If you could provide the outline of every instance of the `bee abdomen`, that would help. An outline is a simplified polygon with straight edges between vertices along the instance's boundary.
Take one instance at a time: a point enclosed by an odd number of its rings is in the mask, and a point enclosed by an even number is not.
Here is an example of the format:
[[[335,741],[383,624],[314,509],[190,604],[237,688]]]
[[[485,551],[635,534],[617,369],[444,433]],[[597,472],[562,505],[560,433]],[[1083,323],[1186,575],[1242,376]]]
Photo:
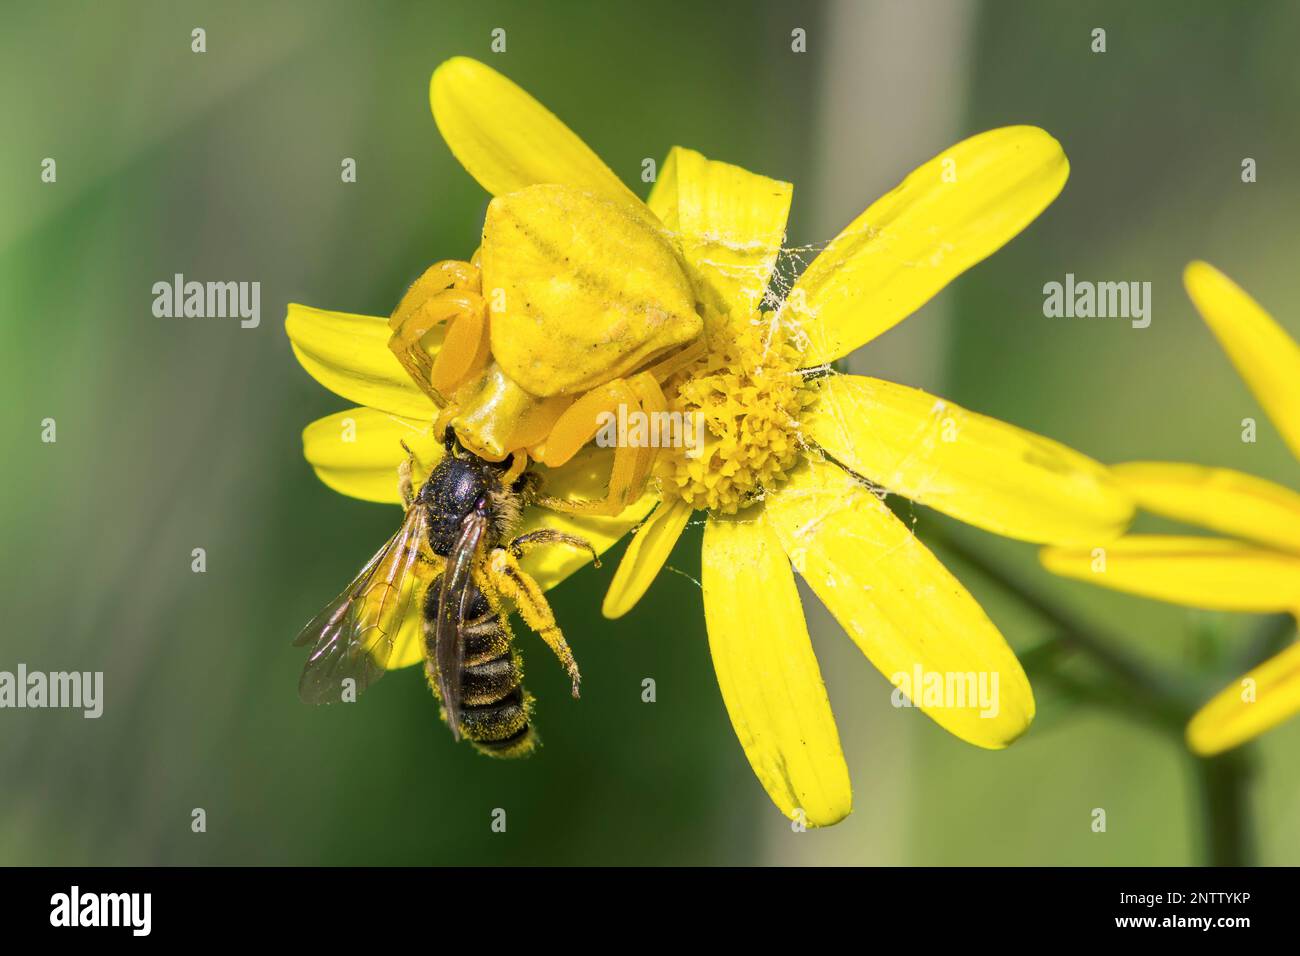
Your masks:
[[[464,660],[466,668],[490,662],[500,658],[510,656],[512,635],[503,625],[496,612],[490,612],[478,619],[467,623],[461,629],[461,638],[464,644]]]
[[[532,750],[537,741],[530,725],[531,697],[522,686],[522,673],[518,658],[512,646],[510,632],[498,616],[493,613],[491,621],[481,619],[463,629],[466,663],[461,672],[463,704],[461,712],[461,731],[480,751],[488,755],[506,757],[521,756]]]
[[[467,707],[480,707],[500,702],[520,685],[520,675],[511,654],[504,654],[498,657],[476,664],[465,666],[462,671],[462,704]]]
[[[522,672],[508,626],[475,589],[471,594],[470,611],[479,615],[461,626],[459,638],[463,643],[463,663],[460,682],[460,731],[479,751],[492,756],[507,757],[524,756],[535,747],[537,740],[529,722],[533,699],[521,685]],[[438,684],[431,646],[426,668],[431,686],[437,695]],[[426,640],[431,642],[436,609],[429,607],[426,619]]]
[[[461,713],[461,731],[480,751],[493,756],[518,756],[532,749],[535,741],[529,718],[532,700],[518,682],[506,695],[490,703],[463,706]]]

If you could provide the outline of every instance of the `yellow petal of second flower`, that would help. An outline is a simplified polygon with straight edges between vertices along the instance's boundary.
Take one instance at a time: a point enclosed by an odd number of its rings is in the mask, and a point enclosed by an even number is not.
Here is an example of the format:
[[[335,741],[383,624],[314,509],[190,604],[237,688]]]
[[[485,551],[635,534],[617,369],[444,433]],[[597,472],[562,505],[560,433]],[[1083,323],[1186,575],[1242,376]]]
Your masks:
[[[814,826],[833,825],[851,811],[851,786],[831,708],[812,647],[790,565],[771,530],[752,508],[744,520],[708,519],[702,551],[702,589],[710,649],[720,690],[734,729],[755,774],[781,813]]]
[[[698,281],[713,299],[711,304],[725,312],[737,307],[751,312],[761,304],[784,239],[793,188],[792,184],[759,175],[735,165],[708,159],[692,149],[673,147],[646,202],[668,229],[677,236]]]
[[[810,336],[804,364],[814,367],[847,354],[912,314],[956,277],[1003,246],[1035,219],[1059,194],[1068,176],[1068,161],[1059,143],[1045,131],[1027,125],[992,130],[962,141],[915,170],[902,183],[863,212],[811,264],[795,285],[789,300],[792,316]]]
[[[490,194],[502,195],[542,182],[580,187],[609,198],[640,204],[639,200],[573,131],[527,92],[495,70],[478,61],[462,56],[447,60],[434,71],[430,86],[430,103],[437,126],[455,157]]]
[[[1234,470],[1171,462],[1134,462],[1112,466],[1112,473],[1146,511],[1295,552],[1300,552],[1300,495],[1286,487]]]
[[[990,749],[1002,749],[1027,729],[1035,713],[1033,694],[1022,667],[996,627],[968,591],[881,501],[838,467],[811,460],[765,500],[766,513],[792,563],[875,667],[898,687],[906,679],[912,687],[919,668],[923,682],[938,682],[944,686],[937,702],[928,697],[924,683],[912,701],[941,726],[964,741]],[[978,687],[985,687],[992,702],[987,707],[978,700]]]
[[[1300,712],[1300,642],[1296,642],[1255,668],[1213,697],[1190,721],[1186,730],[1187,743],[1195,753],[1208,756],[1226,751],[1250,740]]]
[[[1300,459],[1300,345],[1251,297],[1223,273],[1204,262],[1193,262],[1185,269],[1184,280],[1188,294],[1233,363],[1296,457]]]
[[[1227,539],[1157,535],[1129,535],[1096,549],[1043,548],[1039,560],[1050,572],[1128,593],[1201,609],[1252,612],[1291,611],[1300,607],[1300,557]]]
[[[347,400],[406,417],[434,417],[434,405],[414,383],[388,347],[391,331],[386,318],[328,311],[292,303],[288,307],[285,325],[295,355],[306,371],[321,384]],[[440,332],[435,332],[428,337],[436,340]]]
[[[1123,533],[1135,511],[1131,499],[1099,463],[1055,441],[962,408],[916,389],[868,377],[835,375],[821,382],[817,403],[804,414],[804,431],[832,456],[876,484],[973,525],[1005,536],[1040,543],[1103,543]]]

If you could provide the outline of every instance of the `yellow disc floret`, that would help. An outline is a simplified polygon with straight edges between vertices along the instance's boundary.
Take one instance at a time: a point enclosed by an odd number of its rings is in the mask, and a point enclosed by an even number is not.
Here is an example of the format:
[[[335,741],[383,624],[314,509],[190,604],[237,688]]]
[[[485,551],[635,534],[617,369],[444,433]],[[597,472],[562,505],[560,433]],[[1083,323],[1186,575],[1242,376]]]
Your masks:
[[[705,435],[702,449],[669,449],[662,453],[655,468],[664,500],[680,498],[696,509],[732,514],[761,497],[764,490],[782,482],[799,457],[799,414],[814,398],[799,370],[799,351],[790,344],[792,333],[774,313],[735,313],[729,316],[706,315],[707,355],[672,378],[664,389],[673,411],[681,412],[687,422],[703,417]]]

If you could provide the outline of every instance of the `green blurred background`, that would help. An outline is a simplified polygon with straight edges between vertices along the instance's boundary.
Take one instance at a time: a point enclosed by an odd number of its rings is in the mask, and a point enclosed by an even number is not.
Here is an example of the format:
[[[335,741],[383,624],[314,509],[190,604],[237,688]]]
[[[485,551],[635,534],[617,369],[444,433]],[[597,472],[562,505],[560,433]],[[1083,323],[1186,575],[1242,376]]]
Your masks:
[[[1300,280],[1296,272],[1300,7],[1293,3],[697,3],[163,3],[7,5],[0,50],[5,137],[0,156],[0,309],[5,489],[1,669],[104,670],[106,709],[99,721],[68,711],[0,711],[0,864],[596,863],[1185,864],[1202,860],[1194,767],[1175,739],[1108,707],[1088,706],[1037,680],[1040,719],[1005,753],[976,751],[914,712],[889,706],[889,686],[819,608],[809,614],[856,789],[854,815],[830,831],[793,833],[754,780],[721,705],[707,650],[698,586],[698,527],[681,542],[667,574],[628,619],[606,623],[597,608],[615,562],[582,572],[552,595],[586,678],[580,703],[538,640],[520,635],[546,747],[528,762],[495,763],[451,742],[418,669],[392,674],[353,708],[309,709],[294,692],[303,655],[288,642],[394,529],[398,510],[339,497],[318,483],[301,457],[300,428],[346,404],[316,385],[295,363],[281,325],[285,302],[382,315],[429,262],[472,252],[487,198],[443,146],[427,108],[428,74],[449,55],[477,55],[516,80],[564,118],[639,192],[641,161],[679,143],[797,184],[790,243],[823,242],[913,167],[962,137],[993,126],[1033,122],[1060,138],[1073,164],[1065,193],[1025,234],[850,363],[1065,441],[1105,461],[1158,457],[1234,466],[1295,485],[1298,468],[1185,299],[1180,268],[1193,256],[1216,262],[1300,335]],[[1207,692],[1227,682],[1252,618],[1195,613],[1046,578],[1029,546],[953,531],[1123,637],[1142,658],[1193,671]],[[1300,864],[1300,722],[1291,722],[1253,747],[1250,800],[1260,862]],[[1153,282],[1153,324],[1043,318],[1041,287],[1069,271],[1080,278]],[[261,281],[262,324],[154,318],[151,285],[180,271],[189,279]],[[961,563],[952,564],[1021,652],[1052,634]],[[1243,417],[1260,420],[1257,444],[1239,440]],[[1240,182],[1242,158],[1258,161],[1258,183]],[[1090,52],[1092,28],[1107,29],[1107,53]],[[356,158],[358,182],[340,182],[342,158]],[[57,160],[57,184],[39,181],[44,157]],[[192,28],[207,30],[207,53],[190,52]],[[1091,832],[1092,808],[1107,809],[1108,832]],[[57,420],[57,444],[40,443],[44,418]],[[191,573],[194,547],[207,549],[208,572]],[[488,51],[495,27],[507,30],[507,52]],[[508,811],[505,835],[488,827],[495,807]],[[807,53],[790,51],[793,28],[807,30]],[[641,702],[642,678],[657,681],[657,703]],[[207,833],[190,832],[195,807],[207,811]],[[916,507],[920,533],[941,520]]]

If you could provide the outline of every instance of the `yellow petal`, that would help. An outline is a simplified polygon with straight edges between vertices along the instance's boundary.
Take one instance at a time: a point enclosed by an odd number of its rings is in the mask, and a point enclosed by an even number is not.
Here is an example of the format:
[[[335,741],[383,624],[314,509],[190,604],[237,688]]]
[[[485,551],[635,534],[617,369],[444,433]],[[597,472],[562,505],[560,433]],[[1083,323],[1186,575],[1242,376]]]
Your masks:
[[[875,495],[834,465],[810,461],[766,500],[767,515],[792,563],[874,666],[944,729],[978,747],[1001,749],[1023,733],[1034,718],[1034,694],[1014,653],[970,593]],[[921,692],[935,680],[943,683],[937,698]],[[920,685],[914,694],[909,692],[919,671]]]
[[[1112,473],[1146,511],[1295,552],[1300,552],[1300,495],[1288,488],[1238,471],[1181,463],[1135,462],[1113,466]]]
[[[835,824],[851,811],[851,788],[835,722],[808,633],[790,566],[769,526],[750,511],[745,520],[709,519],[705,528],[702,557],[703,598],[711,655],[723,700],[747,759],[771,799],[785,816],[816,826]]]
[[[404,440],[428,470],[443,456],[442,443],[432,437],[430,421],[395,416],[372,408],[358,407],[327,416],[308,425],[303,432],[304,456],[322,482],[339,493],[373,502],[401,504],[397,468],[407,457],[400,443]]]
[[[753,173],[741,167],[708,159],[694,150],[674,146],[663,166],[647,202],[666,227],[678,237],[686,259],[693,268],[698,285],[710,295],[712,306],[726,312],[737,306],[751,311],[761,303],[783,242],[793,189],[791,184]]]
[[[286,319],[286,329],[296,356],[306,371],[323,386],[350,401],[407,417],[432,419],[435,413],[434,405],[413,382],[387,346],[392,333],[386,318],[327,311],[290,303]],[[437,335],[432,333],[427,337],[436,343]]]
[[[1184,280],[1188,294],[1229,357],[1296,457],[1300,459],[1300,345],[1252,298],[1223,273],[1204,262],[1193,262],[1185,269]]]
[[[422,617],[416,604],[411,609],[400,626],[387,662],[385,666],[385,670],[395,670],[423,663],[426,656]]]
[[[435,121],[450,149],[467,171],[492,195],[503,195],[540,182],[577,186],[606,197],[640,204],[639,200],[574,132],[529,94],[501,74],[482,63],[466,57],[456,57],[442,63],[433,73],[430,88],[430,101]]]
[[[1102,543],[1121,534],[1134,514],[1130,498],[1099,463],[1055,441],[961,408],[919,390],[872,378],[834,374],[821,382],[817,403],[805,413],[804,432],[836,459],[882,487],[978,527],[1013,538],[1041,543]]]
[[[910,699],[945,729],[967,742],[990,749],[1003,748],[1027,729],[1036,711],[1032,691],[1017,658],[972,596],[881,500],[836,466],[811,460],[766,500],[766,514],[790,560],[875,667],[905,693],[919,683]]]
[[[633,537],[612,580],[602,606],[604,616],[611,619],[621,617],[631,610],[652,584],[687,524],[693,509],[678,498],[670,503],[661,503]]]
[[[1207,756],[1217,754],[1245,743],[1300,712],[1300,642],[1296,642],[1249,672],[1237,681],[1225,688],[1197,712],[1187,726],[1186,735],[1189,746],[1196,753]]]
[[[1152,535],[1130,535],[1096,549],[1045,548],[1039,553],[1042,564],[1053,573],[1137,595],[1202,609],[1255,612],[1278,612],[1300,608],[1300,557],[1229,540],[1199,537]]]
[[[1059,194],[1068,176],[1068,162],[1058,142],[1041,128],[1018,126],[992,130],[962,141],[915,170],[896,188],[869,207],[816,258],[796,284],[788,302],[793,316],[810,336],[804,364],[814,366],[840,358],[898,323],[934,296],[955,277],[993,253],[1023,230]]]

